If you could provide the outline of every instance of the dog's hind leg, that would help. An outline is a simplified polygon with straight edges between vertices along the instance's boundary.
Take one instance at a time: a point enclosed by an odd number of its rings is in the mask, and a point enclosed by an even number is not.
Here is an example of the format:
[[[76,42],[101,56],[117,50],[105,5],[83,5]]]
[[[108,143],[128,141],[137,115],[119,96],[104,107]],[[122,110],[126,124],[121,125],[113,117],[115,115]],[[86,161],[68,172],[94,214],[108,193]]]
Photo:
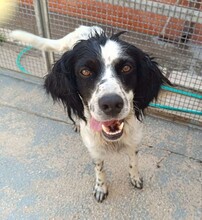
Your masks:
[[[105,173],[103,169],[104,163],[104,161],[100,160],[95,160],[95,170],[96,178],[96,182],[93,192],[95,198],[98,202],[102,202],[107,196],[108,195],[108,191],[106,183],[106,178]]]

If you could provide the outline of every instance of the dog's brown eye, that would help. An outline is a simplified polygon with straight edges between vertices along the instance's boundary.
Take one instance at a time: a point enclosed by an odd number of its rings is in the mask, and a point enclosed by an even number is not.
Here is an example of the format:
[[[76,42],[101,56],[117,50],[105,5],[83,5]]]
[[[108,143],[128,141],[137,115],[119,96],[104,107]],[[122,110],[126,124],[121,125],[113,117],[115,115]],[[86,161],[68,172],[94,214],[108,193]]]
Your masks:
[[[84,69],[80,71],[80,74],[85,77],[88,77],[92,75],[92,72],[91,71],[87,69]]]
[[[123,68],[121,70],[122,73],[126,73],[131,72],[129,71],[133,68],[131,66],[127,65],[123,66]]]

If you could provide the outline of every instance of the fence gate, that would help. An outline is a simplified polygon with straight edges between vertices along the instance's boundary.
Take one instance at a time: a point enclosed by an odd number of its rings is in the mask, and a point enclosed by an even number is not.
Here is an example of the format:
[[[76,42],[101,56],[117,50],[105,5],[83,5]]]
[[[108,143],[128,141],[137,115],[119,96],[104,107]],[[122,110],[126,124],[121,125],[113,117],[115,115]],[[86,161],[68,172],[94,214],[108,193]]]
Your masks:
[[[13,8],[13,16],[0,26],[0,68],[4,68],[19,71],[39,77],[43,77],[47,72],[52,62],[60,56],[59,54],[42,53],[34,49],[27,48],[27,45],[17,44],[7,37],[10,30],[21,29],[35,34],[54,39],[62,37],[73,30],[80,25],[96,25],[100,26],[109,34],[123,30],[128,31],[123,37],[123,39],[135,45],[156,58],[162,69],[165,74],[175,86],[170,92],[167,88],[163,88],[155,107],[150,107],[149,111],[161,115],[166,115],[173,119],[179,119],[192,124],[202,125],[202,103],[201,99],[202,87],[202,0],[76,0],[19,0],[17,8]],[[169,110],[170,106],[172,110]]]

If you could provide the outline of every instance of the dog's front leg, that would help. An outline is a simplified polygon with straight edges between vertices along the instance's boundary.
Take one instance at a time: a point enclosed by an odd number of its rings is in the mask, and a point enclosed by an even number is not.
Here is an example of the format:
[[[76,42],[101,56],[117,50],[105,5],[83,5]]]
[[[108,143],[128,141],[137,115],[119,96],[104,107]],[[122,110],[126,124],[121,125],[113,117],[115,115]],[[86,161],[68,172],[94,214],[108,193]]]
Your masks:
[[[134,150],[128,149],[127,153],[129,157],[129,174],[131,182],[133,186],[139,189],[142,189],[143,187],[143,180],[140,176],[138,169],[138,163],[137,152],[139,152]]]
[[[104,169],[104,161],[100,160],[96,160],[94,161],[95,163],[95,168],[96,182],[93,193],[94,195],[94,196],[98,202],[102,202],[107,196],[108,195],[108,191],[106,183],[106,179]]]

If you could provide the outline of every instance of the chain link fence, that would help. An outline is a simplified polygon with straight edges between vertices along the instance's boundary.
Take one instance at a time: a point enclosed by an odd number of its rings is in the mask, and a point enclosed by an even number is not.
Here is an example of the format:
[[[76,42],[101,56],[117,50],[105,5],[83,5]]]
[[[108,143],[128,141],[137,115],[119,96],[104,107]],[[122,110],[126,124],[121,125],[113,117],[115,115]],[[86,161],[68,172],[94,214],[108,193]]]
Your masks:
[[[177,108],[176,111],[150,107],[149,112],[155,110],[155,114],[166,115],[173,119],[179,119],[189,123],[202,124],[202,117],[201,113],[202,109],[201,95],[202,89],[202,0],[97,0],[79,0],[75,1],[67,0],[20,0],[16,10],[13,8],[14,15],[5,23],[0,26],[0,68],[4,68],[13,70],[20,71],[40,77],[45,75],[50,64],[54,60],[58,59],[59,54],[47,54],[33,49],[29,50],[25,53],[22,52],[26,45],[13,43],[7,36],[10,31],[16,29],[21,29],[39,35],[55,39],[60,38],[72,31],[80,25],[97,25],[102,27],[109,35],[124,30],[128,32],[121,37],[125,40],[135,45],[154,57],[161,66],[162,70],[178,90],[184,90],[183,94],[181,94],[163,89],[158,100],[158,105]],[[195,92],[199,95],[194,97]],[[185,109],[190,111],[180,111]]]

